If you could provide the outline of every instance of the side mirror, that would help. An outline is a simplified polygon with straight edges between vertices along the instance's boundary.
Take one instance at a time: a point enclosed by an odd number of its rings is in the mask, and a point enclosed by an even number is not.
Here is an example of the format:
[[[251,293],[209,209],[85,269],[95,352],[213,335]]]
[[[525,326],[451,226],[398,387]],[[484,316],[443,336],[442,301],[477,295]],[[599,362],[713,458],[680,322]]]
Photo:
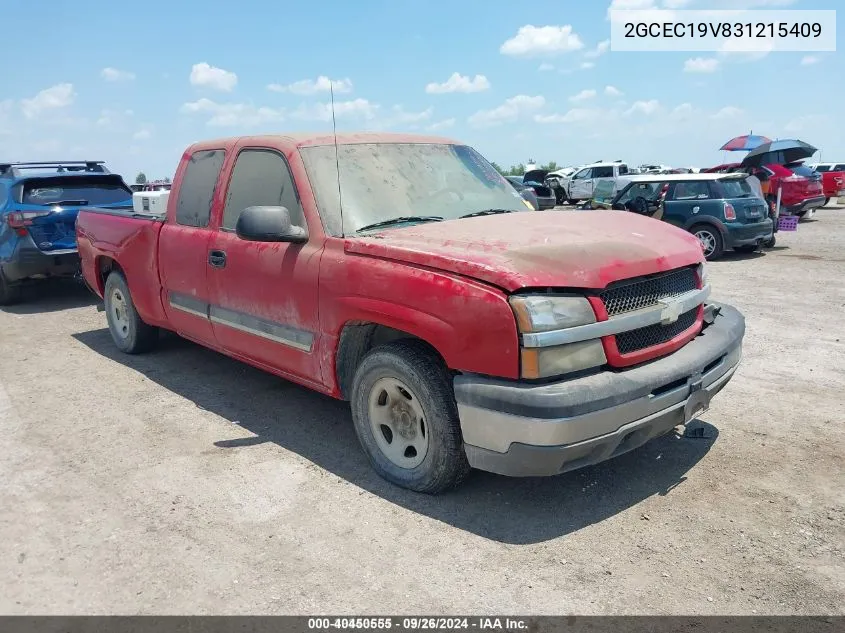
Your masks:
[[[236,232],[239,238],[249,241],[264,242],[290,242],[299,243],[307,241],[307,231],[303,228],[292,224],[289,210],[285,207],[279,206],[252,206],[243,210],[236,224]]]

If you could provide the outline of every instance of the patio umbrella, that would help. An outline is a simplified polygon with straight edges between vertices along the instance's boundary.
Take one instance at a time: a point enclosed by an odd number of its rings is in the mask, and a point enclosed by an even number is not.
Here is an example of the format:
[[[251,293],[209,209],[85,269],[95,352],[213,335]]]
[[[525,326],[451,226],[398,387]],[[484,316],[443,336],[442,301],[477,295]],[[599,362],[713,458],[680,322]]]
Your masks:
[[[724,144],[720,149],[726,151],[749,151],[755,149],[763,144],[771,142],[771,139],[761,135],[756,135],[750,134],[733,138]]]
[[[766,143],[748,153],[742,162],[742,166],[759,166],[767,163],[780,164],[787,164],[808,158],[816,152],[817,148],[797,139],[785,139]]]

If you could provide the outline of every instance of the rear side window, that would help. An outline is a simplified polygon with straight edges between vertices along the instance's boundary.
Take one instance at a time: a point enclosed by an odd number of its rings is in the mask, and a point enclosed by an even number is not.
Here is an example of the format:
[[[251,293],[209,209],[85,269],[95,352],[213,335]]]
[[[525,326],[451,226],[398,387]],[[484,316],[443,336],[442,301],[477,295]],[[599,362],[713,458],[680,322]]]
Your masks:
[[[739,198],[752,197],[754,194],[749,183],[745,180],[722,180],[720,182],[723,192],[725,198]]]
[[[676,183],[672,199],[675,200],[691,200],[706,199],[710,197],[709,186],[707,182],[701,181],[696,182],[682,182]]]
[[[190,158],[180,185],[176,211],[176,222],[181,225],[197,227],[204,227],[208,225],[213,197],[225,156],[224,150],[202,150],[194,153]]]
[[[612,166],[606,166],[602,167],[594,167],[592,170],[592,178],[612,178],[614,174]]]
[[[837,164],[833,169],[833,171],[845,171],[845,163],[841,164]]]
[[[619,167],[619,174],[621,175],[625,175],[629,173],[628,167],[624,164],[620,164]]]
[[[298,226],[304,226],[302,212],[291,174],[287,164],[281,155],[271,150],[246,149],[238,155],[227,192],[222,224],[222,228],[234,229],[241,212],[246,208],[252,206],[283,206],[289,210],[292,223]]]

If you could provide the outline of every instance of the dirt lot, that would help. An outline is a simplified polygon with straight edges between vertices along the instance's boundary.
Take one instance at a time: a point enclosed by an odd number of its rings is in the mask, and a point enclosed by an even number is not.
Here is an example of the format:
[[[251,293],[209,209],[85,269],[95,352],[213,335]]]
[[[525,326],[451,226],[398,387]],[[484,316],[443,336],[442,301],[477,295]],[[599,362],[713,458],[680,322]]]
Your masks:
[[[702,438],[665,438],[603,465],[550,479],[514,480],[476,472],[460,491],[431,499],[383,483],[370,469],[358,447],[346,406],[171,336],[153,355],[119,356],[88,293],[72,284],[54,285],[19,306],[0,310],[0,423],[5,445],[0,458],[0,613],[502,613],[845,614],[845,396],[845,209],[825,209],[796,233],[779,234],[779,246],[763,255],[730,256],[710,266],[716,297],[740,306],[748,320],[744,365],[698,424]]]

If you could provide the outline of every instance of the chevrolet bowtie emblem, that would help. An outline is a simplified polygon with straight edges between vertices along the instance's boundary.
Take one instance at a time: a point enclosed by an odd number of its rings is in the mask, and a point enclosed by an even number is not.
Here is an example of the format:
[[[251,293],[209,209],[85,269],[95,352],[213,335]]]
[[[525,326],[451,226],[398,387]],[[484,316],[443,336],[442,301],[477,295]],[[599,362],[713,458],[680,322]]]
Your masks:
[[[662,306],[661,315],[661,325],[668,325],[677,321],[681,313],[682,305],[680,301],[669,299],[659,300],[658,303]]]

